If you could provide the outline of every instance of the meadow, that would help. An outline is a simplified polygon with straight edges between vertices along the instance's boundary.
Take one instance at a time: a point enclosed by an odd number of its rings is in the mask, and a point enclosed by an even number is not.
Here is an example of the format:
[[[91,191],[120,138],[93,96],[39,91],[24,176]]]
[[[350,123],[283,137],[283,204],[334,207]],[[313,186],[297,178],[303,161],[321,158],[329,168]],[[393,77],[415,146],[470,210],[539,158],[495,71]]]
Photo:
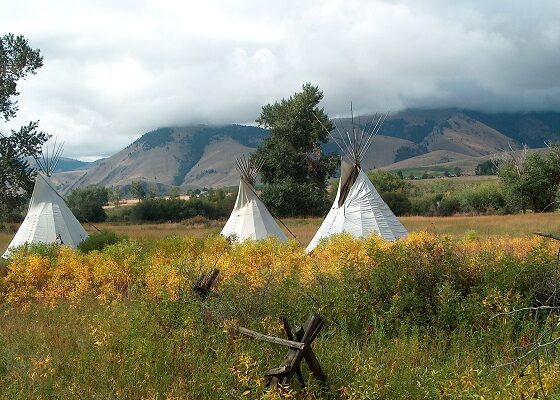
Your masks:
[[[560,213],[536,214],[531,213],[526,215],[520,214],[509,215],[477,216],[432,217],[411,216],[399,218],[409,231],[425,231],[459,238],[468,233],[484,237],[492,235],[521,236],[530,235],[537,231],[556,232],[560,231]],[[172,235],[199,237],[219,233],[224,222],[213,223],[210,228],[204,224],[196,225],[187,225],[180,223],[156,223],[134,224],[108,223],[97,223],[93,225],[83,224],[87,231],[91,234],[95,233],[99,230],[109,230],[121,235],[134,239],[149,238],[157,239]],[[289,218],[282,220],[294,235],[296,240],[304,246],[308,244],[322,222],[322,218]],[[0,231],[0,251],[4,250],[8,245],[17,229],[18,224],[13,224],[10,231]],[[283,228],[289,238],[293,237],[287,230]]]
[[[520,374],[523,365],[499,366],[517,357],[542,326],[529,315],[490,317],[517,308],[548,303],[556,288],[557,243],[531,234],[536,230],[558,232],[559,214],[500,217],[402,218],[412,233],[408,239],[391,244],[374,237],[362,241],[341,234],[307,255],[296,240],[284,245],[272,240],[233,245],[215,234],[220,228],[190,227],[179,224],[141,225],[100,225],[130,237],[100,251],[85,253],[57,246],[39,246],[16,254],[4,270],[0,282],[0,398],[207,399],[270,399],[279,398],[322,399],[459,399],[521,399],[560,396],[560,360],[556,352],[542,353],[539,366],[532,364]],[[266,392],[263,371],[279,366],[286,349],[240,336],[234,327],[242,326],[276,336],[283,336],[279,318],[286,315],[293,325],[303,322],[310,312],[319,312],[328,322],[313,346],[328,378],[328,386],[320,386],[303,368],[308,387],[301,391],[296,382],[279,392]],[[190,289],[199,274],[217,266],[221,275],[212,295],[205,302]],[[321,221],[317,219],[284,221],[305,245]]]
[[[398,218],[410,232],[425,231],[443,235],[449,235],[459,238],[468,233],[484,237],[492,235],[519,236],[530,235],[537,231],[556,232],[560,231],[560,212],[534,214],[536,213],[504,215],[439,217],[407,216]],[[128,223],[96,223],[95,225],[83,224],[87,231],[91,234],[101,230],[109,230],[133,239],[148,238],[158,239],[171,235],[202,237],[219,232],[225,221],[211,221],[211,224],[155,223],[132,224]],[[282,221],[295,236],[296,240],[304,246],[308,244],[322,222],[322,218],[287,218]],[[8,230],[0,230],[0,252],[5,249],[14,235],[18,225],[13,223]],[[293,237],[287,230],[283,228],[288,237]],[[420,185],[425,182],[417,181],[421,183],[414,183]]]

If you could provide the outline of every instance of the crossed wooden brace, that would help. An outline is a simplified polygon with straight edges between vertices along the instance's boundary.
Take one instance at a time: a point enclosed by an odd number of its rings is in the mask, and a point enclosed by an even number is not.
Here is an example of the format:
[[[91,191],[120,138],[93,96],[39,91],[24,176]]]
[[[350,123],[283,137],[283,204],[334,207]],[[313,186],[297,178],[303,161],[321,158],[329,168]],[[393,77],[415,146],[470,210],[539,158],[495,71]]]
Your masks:
[[[211,288],[215,281],[219,273],[219,269],[214,268],[207,274],[201,274],[197,281],[193,286],[193,290],[200,295],[201,298],[204,299],[207,297],[210,292]]]
[[[286,317],[282,318],[283,326],[288,339],[284,339],[262,334],[245,328],[239,327],[236,329],[243,334],[258,339],[285,346],[289,348],[288,352],[280,367],[269,370],[265,374],[269,379],[267,386],[274,389],[278,384],[287,385],[295,373],[301,387],[304,388],[305,384],[300,366],[301,360],[305,359],[314,377],[323,383],[326,383],[326,377],[311,347],[312,343],[319,333],[325,322],[323,318],[317,314],[310,314],[306,322],[301,326],[296,327],[293,333]]]

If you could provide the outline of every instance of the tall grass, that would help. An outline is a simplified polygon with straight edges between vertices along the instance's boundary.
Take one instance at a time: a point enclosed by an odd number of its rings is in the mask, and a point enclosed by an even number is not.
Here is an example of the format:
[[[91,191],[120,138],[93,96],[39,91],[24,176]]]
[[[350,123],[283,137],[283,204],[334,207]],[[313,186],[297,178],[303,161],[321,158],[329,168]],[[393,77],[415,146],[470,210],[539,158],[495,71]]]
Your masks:
[[[21,251],[12,258],[0,285],[0,398],[295,398],[391,399],[430,398],[531,398],[540,388],[531,367],[520,378],[516,369],[492,367],[516,356],[515,349],[532,331],[532,318],[490,319],[496,313],[547,300],[556,260],[556,248],[542,238],[478,238],[458,239],[421,232],[392,245],[374,237],[361,241],[345,235],[337,236],[308,256],[295,241],[284,245],[271,240],[232,246],[219,236],[203,239],[172,237],[156,240],[126,240],[88,254],[54,246]],[[323,314],[328,323],[313,346],[330,382],[324,389],[305,372],[310,387],[300,392],[296,383],[282,393],[266,393],[263,372],[280,364],[286,349],[238,336],[233,328],[239,324],[275,336],[283,335],[279,317],[286,315],[294,325],[302,322],[311,311]],[[560,396],[560,359],[554,354],[543,357],[542,371],[546,393]],[[220,278],[212,295],[203,303],[190,288],[199,273],[220,267]]]

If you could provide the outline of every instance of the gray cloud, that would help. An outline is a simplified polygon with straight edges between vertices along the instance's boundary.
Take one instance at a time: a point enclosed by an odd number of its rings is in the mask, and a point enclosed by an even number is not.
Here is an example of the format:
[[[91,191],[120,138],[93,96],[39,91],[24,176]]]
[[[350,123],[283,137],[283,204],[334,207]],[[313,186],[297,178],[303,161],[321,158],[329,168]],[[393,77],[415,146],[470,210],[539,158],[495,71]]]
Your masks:
[[[40,118],[42,129],[59,135],[66,143],[66,155],[86,158],[113,154],[145,131],[167,124],[253,122],[264,104],[289,96],[307,82],[317,84],[325,93],[324,107],[331,116],[347,115],[349,101],[353,100],[358,112],[397,110],[408,107],[463,107],[489,111],[560,110],[560,2],[543,0],[532,4],[515,0],[489,1],[344,1],[232,2],[133,1],[119,2],[85,0],[71,3],[57,0],[3,4],[0,23],[5,31],[24,34],[44,55],[45,65],[37,74],[21,84],[20,115],[13,125]]]

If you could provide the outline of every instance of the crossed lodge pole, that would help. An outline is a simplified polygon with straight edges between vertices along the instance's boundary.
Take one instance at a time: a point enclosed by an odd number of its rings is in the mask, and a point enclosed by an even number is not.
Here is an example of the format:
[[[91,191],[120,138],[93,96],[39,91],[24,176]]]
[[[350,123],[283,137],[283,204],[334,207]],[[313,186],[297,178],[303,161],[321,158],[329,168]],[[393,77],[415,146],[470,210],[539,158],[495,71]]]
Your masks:
[[[269,370],[265,374],[269,379],[267,386],[272,389],[280,385],[288,385],[292,377],[296,375],[301,387],[306,387],[301,370],[300,362],[304,359],[308,365],[313,376],[323,383],[326,383],[326,377],[311,347],[312,343],[318,335],[324,324],[324,320],[319,314],[310,314],[303,326],[298,326],[293,333],[286,317],[282,318],[283,326],[288,339],[284,339],[262,334],[239,326],[237,330],[244,335],[268,342],[285,346],[289,348],[288,352],[280,367]]]

